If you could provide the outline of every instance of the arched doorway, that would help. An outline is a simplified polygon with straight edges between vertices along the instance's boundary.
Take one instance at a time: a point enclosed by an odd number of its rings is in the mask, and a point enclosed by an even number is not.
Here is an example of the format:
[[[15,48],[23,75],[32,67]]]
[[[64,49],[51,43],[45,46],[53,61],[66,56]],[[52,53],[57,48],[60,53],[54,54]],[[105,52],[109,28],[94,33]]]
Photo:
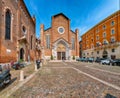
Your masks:
[[[69,43],[65,40],[61,38],[62,39],[58,39],[58,40],[54,42],[52,50],[52,54],[55,60],[62,60],[63,59],[68,60],[70,58],[71,54],[70,47],[69,48]]]
[[[108,58],[108,53],[105,49],[103,52],[103,58]]]
[[[61,42],[59,45],[58,43],[57,52],[57,59],[60,60],[65,60],[66,58],[66,48]]]
[[[22,47],[20,50],[20,59],[23,60],[24,60],[24,49]]]

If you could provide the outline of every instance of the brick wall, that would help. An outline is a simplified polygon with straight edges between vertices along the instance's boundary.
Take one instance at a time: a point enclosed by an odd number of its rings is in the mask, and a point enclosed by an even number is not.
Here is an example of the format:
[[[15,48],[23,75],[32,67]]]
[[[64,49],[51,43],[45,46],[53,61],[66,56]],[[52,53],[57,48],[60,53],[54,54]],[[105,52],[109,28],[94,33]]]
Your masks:
[[[110,42],[110,38],[113,36],[115,36],[116,41],[119,42],[120,40],[120,32],[119,34],[120,30],[119,27],[120,29],[120,23],[117,21],[120,21],[120,11],[119,11],[115,13],[105,19],[101,22],[99,23],[95,26],[89,30],[89,31],[82,35],[82,39],[83,41],[82,42],[83,50],[90,49],[91,48],[91,44],[94,44],[94,47],[96,47],[96,42],[100,41],[102,44],[104,39],[109,40],[107,41]],[[114,29],[115,30],[115,34],[113,35],[111,34],[111,30]],[[111,22],[113,21],[116,23],[112,26],[111,27]],[[106,37],[104,38],[103,35],[104,32],[106,32]],[[106,27],[106,29],[103,29],[104,24]],[[96,37],[99,36],[99,38],[97,41]],[[93,42],[90,40],[93,39]],[[98,28],[98,32],[96,31]]]
[[[98,51],[102,53],[98,56],[102,57],[103,53],[102,55],[103,50],[107,50],[109,54],[114,55],[116,55],[116,57],[118,57],[117,54],[119,50],[118,49],[120,48],[118,47],[120,46],[116,45],[119,41],[120,43],[120,10],[119,10],[103,20],[88,31],[84,34],[82,36],[82,44],[83,58],[85,53],[88,56],[90,56],[93,51],[94,53],[94,55],[96,58],[95,54],[97,54],[97,50]],[[116,43],[114,47],[113,46],[111,42],[111,38],[113,37],[115,38],[115,42],[113,43]],[[104,42],[103,44],[104,40],[108,41],[107,45],[105,46]],[[111,34],[111,30],[114,29],[115,33],[113,34]],[[115,53],[112,53],[111,50],[112,49],[114,48],[115,49]],[[96,44],[98,41],[100,44],[98,47]],[[111,22],[114,21],[114,25],[111,25]],[[106,33],[106,37],[104,37],[104,33]],[[110,59],[110,57],[112,56],[108,55]],[[105,27],[105,28],[102,27],[106,26]],[[98,40],[97,38],[98,36]],[[92,46],[93,44],[93,48]]]
[[[0,11],[2,15],[0,15],[0,24],[3,24],[1,25],[0,26],[0,34],[2,35],[0,39],[0,53],[1,51],[0,58],[0,63],[4,63],[12,61],[16,61],[19,60],[19,52],[21,45],[16,43],[19,43],[18,40],[25,35],[26,37],[26,41],[25,43],[27,46],[28,47],[26,51],[29,51],[30,50],[30,46],[29,46],[31,41],[30,40],[31,35],[33,35],[33,49],[31,50],[32,54],[31,52],[30,56],[33,61],[34,58],[35,44],[34,45],[35,41],[35,24],[30,15],[25,5],[23,0],[19,0],[17,3],[16,0],[3,0],[1,1],[0,2],[1,6],[2,4],[2,10],[0,7]],[[7,9],[9,9],[11,14],[11,39],[9,40],[5,40],[5,14]],[[24,25],[26,29],[26,34],[24,34],[22,28]],[[28,53],[25,53],[26,57],[27,57]],[[27,60],[27,59],[28,58],[24,59]]]
[[[41,44],[44,48],[44,55],[47,56],[51,56],[52,54],[52,52],[53,44],[60,39],[64,39],[69,45],[71,49],[71,41],[72,37],[75,38],[75,49],[71,51],[71,56],[79,56],[79,44],[78,39],[79,41],[78,37],[78,33],[80,32],[75,32],[71,31],[70,26],[70,21],[67,17],[62,14],[57,14],[59,15],[52,16],[52,20],[51,27],[45,30],[44,31],[44,27],[45,26],[41,25]],[[46,49],[46,35],[50,35],[50,49]],[[64,27],[64,33],[62,34],[59,33],[58,30],[59,27]]]

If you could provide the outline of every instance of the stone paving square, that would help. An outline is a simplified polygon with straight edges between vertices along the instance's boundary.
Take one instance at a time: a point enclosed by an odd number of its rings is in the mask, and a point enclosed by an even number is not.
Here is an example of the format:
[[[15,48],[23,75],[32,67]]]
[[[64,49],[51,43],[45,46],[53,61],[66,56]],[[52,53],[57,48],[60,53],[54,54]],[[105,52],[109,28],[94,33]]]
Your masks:
[[[64,63],[49,63],[49,64],[44,66],[36,75],[34,78],[33,78],[27,83],[13,94],[8,98],[120,98],[120,91],[106,85],[89,77],[84,75],[84,74],[79,73],[71,67],[69,66],[64,65]]]

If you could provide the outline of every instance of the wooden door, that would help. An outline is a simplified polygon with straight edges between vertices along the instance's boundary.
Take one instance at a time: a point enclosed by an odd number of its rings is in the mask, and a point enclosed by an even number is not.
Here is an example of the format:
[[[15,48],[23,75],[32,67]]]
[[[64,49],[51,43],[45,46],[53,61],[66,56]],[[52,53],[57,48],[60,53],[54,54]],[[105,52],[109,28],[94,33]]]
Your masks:
[[[57,52],[57,59],[60,60],[61,60],[61,52]]]

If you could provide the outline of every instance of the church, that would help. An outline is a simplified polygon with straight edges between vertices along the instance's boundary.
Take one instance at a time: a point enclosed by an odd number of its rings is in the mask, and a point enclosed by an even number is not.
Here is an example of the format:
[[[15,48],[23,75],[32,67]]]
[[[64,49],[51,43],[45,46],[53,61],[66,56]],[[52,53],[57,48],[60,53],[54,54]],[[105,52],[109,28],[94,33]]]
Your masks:
[[[77,29],[76,28],[75,32],[71,30],[70,25],[70,19],[62,13],[59,13],[59,14],[52,16],[52,18],[51,27],[47,29],[44,29],[44,25],[42,24],[41,23],[40,30],[41,47],[41,57],[42,59],[51,60],[49,59],[56,60],[71,60],[76,58],[79,57],[79,37],[78,39],[79,34],[79,30]]]
[[[36,33],[35,34],[36,21],[35,17],[31,17],[31,16],[24,2],[24,0],[0,0],[0,63],[8,63],[12,61],[33,61],[35,58],[35,49]]]

